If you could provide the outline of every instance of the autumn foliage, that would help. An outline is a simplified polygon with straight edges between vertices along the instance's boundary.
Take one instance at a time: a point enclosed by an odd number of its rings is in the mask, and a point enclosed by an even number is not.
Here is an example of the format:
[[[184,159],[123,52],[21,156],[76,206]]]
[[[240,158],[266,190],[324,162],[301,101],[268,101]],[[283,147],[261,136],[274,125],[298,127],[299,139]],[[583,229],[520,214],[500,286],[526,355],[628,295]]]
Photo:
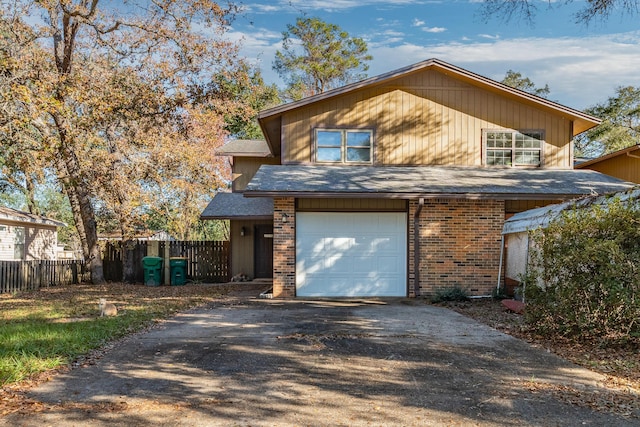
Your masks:
[[[229,173],[225,161],[213,154],[227,136],[225,118],[254,114],[241,100],[221,96],[212,82],[224,80],[252,83],[247,74],[250,70],[237,55],[238,46],[225,36],[236,8],[205,0],[173,0],[117,2],[79,0],[4,2],[0,17],[0,143],[2,175],[37,181],[44,170],[50,171],[69,200],[85,258],[90,261],[93,281],[103,281],[97,235],[99,212],[113,218],[124,240],[129,239],[150,214],[166,215],[167,229],[179,238],[187,239],[199,212],[216,191],[227,186]]]

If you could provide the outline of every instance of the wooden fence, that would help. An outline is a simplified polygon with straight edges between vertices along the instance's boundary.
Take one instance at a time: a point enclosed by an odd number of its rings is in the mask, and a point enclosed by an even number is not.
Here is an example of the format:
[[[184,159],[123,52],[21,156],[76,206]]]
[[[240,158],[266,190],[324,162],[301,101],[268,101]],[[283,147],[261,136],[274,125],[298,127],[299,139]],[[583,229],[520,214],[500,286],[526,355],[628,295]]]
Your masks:
[[[86,271],[84,261],[78,260],[63,260],[59,261],[41,260],[36,260],[32,261],[0,261],[0,293],[11,293],[21,291],[36,290],[42,287],[76,284],[89,279],[89,273]]]
[[[144,271],[141,259],[150,254],[149,247],[151,243],[157,243],[159,256],[164,258],[168,251],[168,257],[182,257],[187,259],[186,280],[213,283],[222,283],[230,280],[230,246],[228,241],[162,241],[158,242],[138,241],[127,248],[132,256],[133,275],[132,279],[136,282],[142,283],[144,279]],[[122,244],[119,242],[107,242],[103,254],[103,263],[105,279],[111,281],[123,281]]]

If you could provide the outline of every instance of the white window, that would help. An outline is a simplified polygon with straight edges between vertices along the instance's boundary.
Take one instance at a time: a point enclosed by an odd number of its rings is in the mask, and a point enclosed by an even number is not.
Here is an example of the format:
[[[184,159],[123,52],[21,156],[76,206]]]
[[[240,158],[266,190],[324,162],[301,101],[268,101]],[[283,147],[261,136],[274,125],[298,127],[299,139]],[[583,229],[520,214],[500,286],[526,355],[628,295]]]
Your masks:
[[[373,130],[345,129],[315,129],[315,161],[326,163],[371,163],[372,161]]]
[[[25,260],[25,227],[14,227],[14,260]]]
[[[542,150],[544,139],[544,132],[539,130],[527,131],[487,130],[483,132],[485,152],[485,164],[491,166],[531,166],[538,167],[542,165]]]

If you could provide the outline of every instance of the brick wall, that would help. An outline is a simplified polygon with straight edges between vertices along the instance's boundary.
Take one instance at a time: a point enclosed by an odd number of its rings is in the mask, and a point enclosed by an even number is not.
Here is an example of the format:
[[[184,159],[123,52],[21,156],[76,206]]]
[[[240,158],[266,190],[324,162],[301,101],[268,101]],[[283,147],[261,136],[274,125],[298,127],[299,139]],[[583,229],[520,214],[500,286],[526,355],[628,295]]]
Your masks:
[[[432,199],[426,200],[420,215],[420,264],[419,271],[420,293],[423,297],[433,295],[437,290],[460,286],[473,295],[489,295],[496,286],[499,264],[502,225],[504,221],[504,202],[489,200],[464,200]],[[413,216],[417,207],[417,201],[411,201],[409,216],[410,243],[409,247],[410,269],[409,282],[411,291],[413,288],[415,270],[413,266]]]
[[[284,298],[295,297],[295,198],[280,198],[276,197],[274,200],[274,235],[273,248],[274,252],[273,267],[273,296],[276,298]],[[287,222],[283,224],[282,220],[283,214],[287,214]]]

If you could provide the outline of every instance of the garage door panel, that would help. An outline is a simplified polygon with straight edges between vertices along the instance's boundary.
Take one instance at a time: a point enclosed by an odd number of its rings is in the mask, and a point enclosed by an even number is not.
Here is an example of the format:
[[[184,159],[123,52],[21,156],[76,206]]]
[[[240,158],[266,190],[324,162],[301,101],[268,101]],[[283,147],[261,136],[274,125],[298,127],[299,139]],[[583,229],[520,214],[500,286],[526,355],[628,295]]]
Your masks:
[[[296,222],[296,278],[297,296],[406,296],[406,213],[297,213]]]

